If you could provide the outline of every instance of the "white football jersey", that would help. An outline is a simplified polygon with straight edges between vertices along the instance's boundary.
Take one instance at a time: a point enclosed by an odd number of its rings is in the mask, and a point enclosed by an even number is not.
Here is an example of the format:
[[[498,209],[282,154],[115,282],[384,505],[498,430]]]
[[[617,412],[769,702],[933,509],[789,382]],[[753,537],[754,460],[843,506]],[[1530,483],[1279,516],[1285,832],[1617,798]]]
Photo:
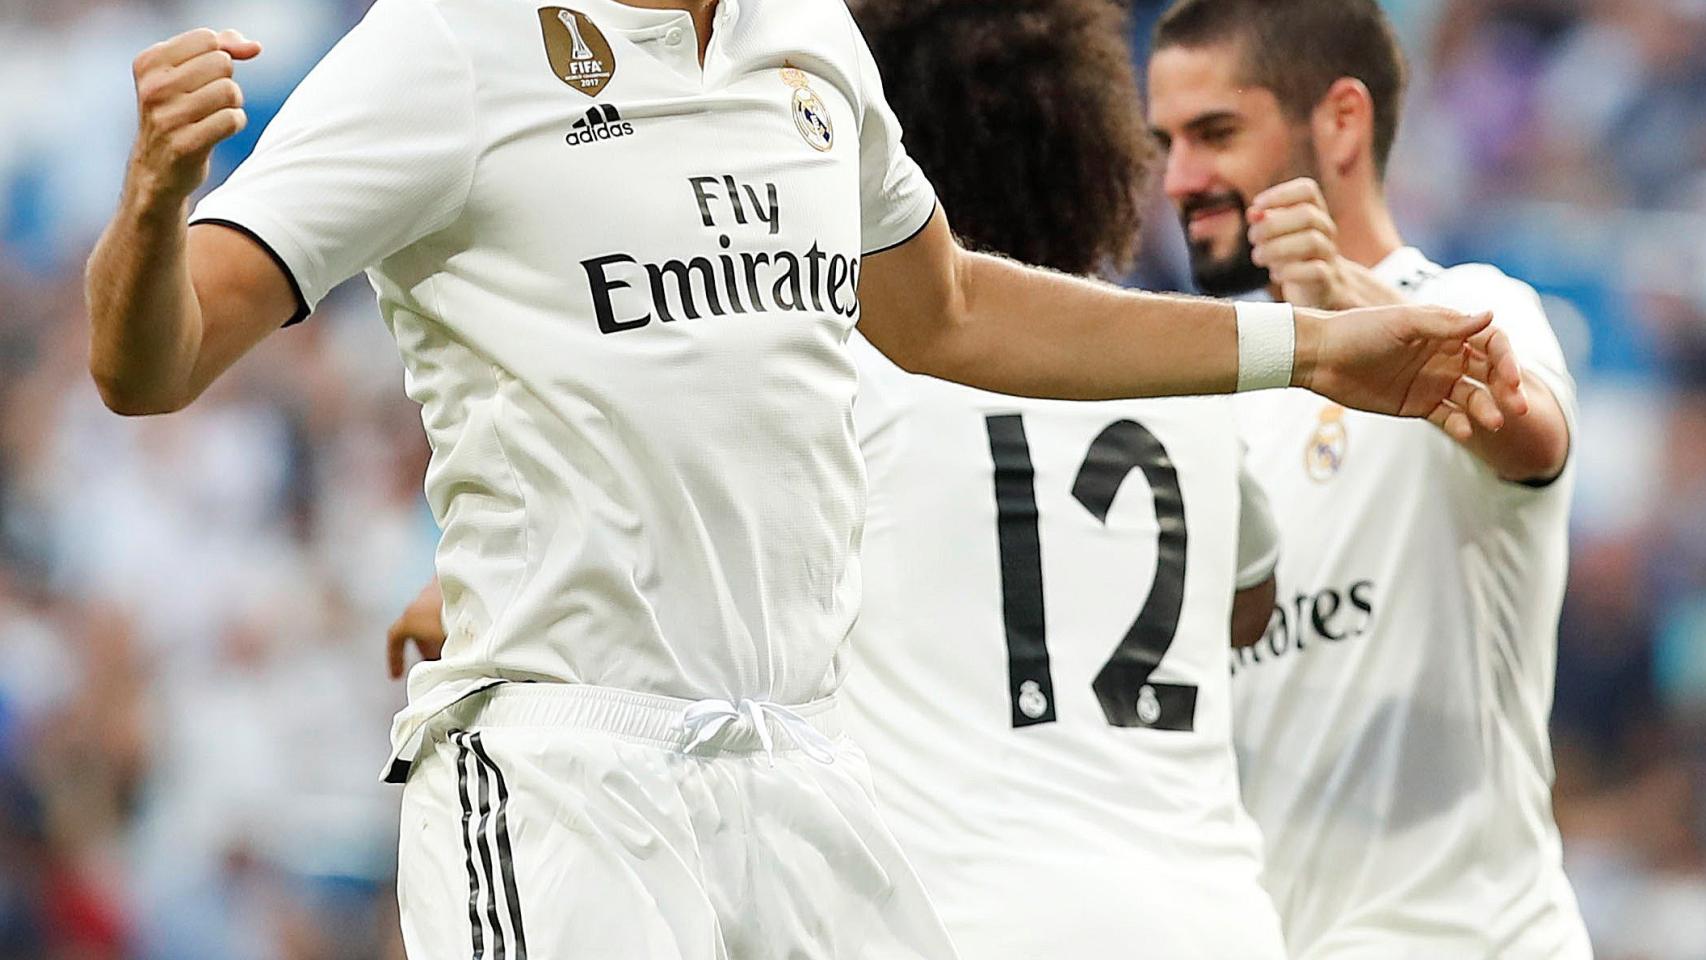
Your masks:
[[[444,536],[437,556],[449,635],[442,660],[416,667],[392,739],[407,758],[423,721],[463,695],[499,680],[581,682],[678,697],[806,703],[834,691],[837,657],[860,604],[857,547],[866,506],[851,411],[857,378],[845,344],[856,320],[860,257],[907,240],[932,216],[934,192],[903,150],[873,62],[842,0],[722,0],[703,66],[689,14],[600,0],[569,0],[571,7],[472,0],[377,0],[365,20],[312,71],[267,130],[253,155],[194,215],[251,232],[276,254],[310,307],[341,280],[366,269],[397,342],[433,448],[426,489]]]
[[[1541,487],[1502,482],[1484,463],[1429,424],[1350,412],[1301,390],[1239,397],[1239,414],[1252,465],[1268,491],[1286,545],[1277,570],[1278,604],[1263,642],[1232,655],[1235,728],[1245,801],[1264,832],[1267,879],[1294,955],[1309,960],[1571,960],[1589,955],[1587,939],[1565,874],[1550,802],[1552,764],[1548,733],[1573,470]],[[1416,300],[1468,311],[1492,310],[1527,372],[1551,390],[1574,428],[1576,390],[1534,290],[1484,264],[1443,269],[1406,247],[1379,264],[1377,275]]]
[[[866,748],[885,816],[917,869],[964,956],[992,960],[1139,955],[1181,960],[1278,960],[1284,955],[1277,916],[1259,884],[1260,840],[1240,803],[1230,727],[1227,655],[1232,594],[1269,577],[1278,545],[1258,487],[1240,482],[1242,454],[1227,398],[1081,403],[1018,399],[906,373],[856,338],[861,388],[855,411],[870,478],[870,510],[865,539],[866,605],[855,632],[845,694],[855,738]],[[1241,486],[1254,498],[1240,511]]]

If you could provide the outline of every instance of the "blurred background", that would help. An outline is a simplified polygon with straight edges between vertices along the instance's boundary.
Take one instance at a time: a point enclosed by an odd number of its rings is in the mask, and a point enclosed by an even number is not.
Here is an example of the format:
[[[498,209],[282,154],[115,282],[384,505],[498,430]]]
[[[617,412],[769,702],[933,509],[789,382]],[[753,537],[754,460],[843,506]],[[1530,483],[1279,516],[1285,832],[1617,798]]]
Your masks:
[[[397,790],[378,783],[389,717],[403,695],[383,674],[382,631],[428,575],[436,532],[420,491],[426,458],[417,409],[401,393],[401,369],[364,283],[346,285],[306,324],[274,338],[188,413],[160,420],[123,421],[103,409],[86,374],[81,263],[113,206],[135,122],[128,63],[146,45],[192,26],[238,26],[268,49],[239,74],[249,96],[250,131],[216,156],[215,181],[234,165],[295,82],[366,8],[362,0],[0,0],[0,960],[374,960],[400,957],[391,885]],[[1413,63],[1413,83],[1390,180],[1406,237],[1443,263],[1486,259],[1540,287],[1582,387],[1572,578],[1561,631],[1554,731],[1567,862],[1603,960],[1706,960],[1706,282],[1706,0],[1386,0]],[[1184,282],[1183,251],[1174,218],[1158,201],[1140,279],[1159,288]],[[1134,55],[1142,60],[1149,25],[1163,3],[1135,2]]]

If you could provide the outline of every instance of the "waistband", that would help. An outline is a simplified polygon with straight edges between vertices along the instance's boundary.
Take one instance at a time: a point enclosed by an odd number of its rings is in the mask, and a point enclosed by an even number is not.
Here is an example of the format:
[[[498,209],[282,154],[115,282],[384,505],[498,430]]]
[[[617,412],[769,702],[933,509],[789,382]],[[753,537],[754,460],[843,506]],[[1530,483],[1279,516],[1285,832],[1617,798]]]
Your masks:
[[[790,752],[809,746],[801,736],[772,738],[762,722],[752,722],[746,704],[779,721],[778,728],[787,729],[799,721],[827,740],[839,739],[845,731],[834,697],[791,707],[753,701],[693,700],[585,684],[547,683],[504,683],[473,694],[449,706],[426,725],[429,737],[460,729],[547,727],[597,731],[627,740],[678,750],[689,750],[696,755],[743,755]],[[706,726],[707,707],[710,720],[723,719],[712,736],[695,744],[694,734]]]

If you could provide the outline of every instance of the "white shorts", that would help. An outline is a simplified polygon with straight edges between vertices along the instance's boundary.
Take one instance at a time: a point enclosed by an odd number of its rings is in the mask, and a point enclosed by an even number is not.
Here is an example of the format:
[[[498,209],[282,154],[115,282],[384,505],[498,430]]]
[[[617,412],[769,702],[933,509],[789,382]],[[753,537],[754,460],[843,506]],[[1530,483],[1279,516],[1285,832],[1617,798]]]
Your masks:
[[[691,702],[584,685],[507,684],[473,695],[433,720],[403,792],[398,886],[404,940],[410,960],[855,960],[951,960],[955,954],[918,880],[876,811],[864,756],[840,731],[832,700],[770,716],[768,751],[751,716],[712,718],[707,742],[686,753],[682,722]]]

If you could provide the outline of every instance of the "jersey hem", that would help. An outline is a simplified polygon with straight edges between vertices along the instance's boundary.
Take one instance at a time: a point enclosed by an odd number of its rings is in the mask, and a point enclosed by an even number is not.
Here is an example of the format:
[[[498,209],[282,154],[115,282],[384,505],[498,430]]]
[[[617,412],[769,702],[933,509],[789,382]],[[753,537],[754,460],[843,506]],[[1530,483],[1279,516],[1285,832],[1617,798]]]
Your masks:
[[[861,258],[873,256],[893,250],[910,242],[921,234],[933,219],[940,204],[939,199],[933,199],[929,212],[920,225],[900,240],[862,253]]]
[[[206,217],[189,221],[189,226],[206,224],[224,227],[244,235],[259,246],[283,273],[289,284],[297,306],[291,317],[284,322],[283,327],[289,327],[303,322],[311,313],[311,307],[294,272],[280,253],[253,229],[233,220],[216,217]]]

